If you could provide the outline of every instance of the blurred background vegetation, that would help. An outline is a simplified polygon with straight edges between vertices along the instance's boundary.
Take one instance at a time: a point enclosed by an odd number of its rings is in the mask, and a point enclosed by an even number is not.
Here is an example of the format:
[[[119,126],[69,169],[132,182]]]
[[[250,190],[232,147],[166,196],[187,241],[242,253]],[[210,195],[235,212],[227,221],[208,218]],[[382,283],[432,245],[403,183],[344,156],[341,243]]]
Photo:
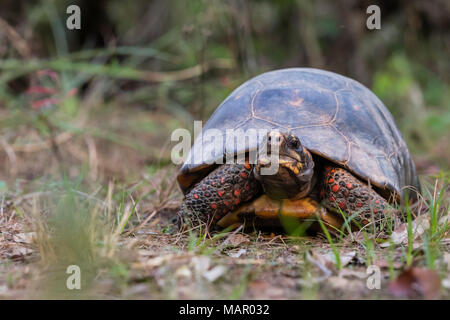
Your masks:
[[[419,244],[412,236],[412,225],[408,224],[408,247],[403,244],[384,250],[368,237],[358,245],[341,237],[336,245],[359,253],[353,267],[364,267],[379,259],[389,262],[389,280],[395,278],[394,262],[401,266],[424,265],[437,270],[449,281],[444,258],[448,260],[448,225],[450,158],[450,0],[361,1],[287,0],[191,0],[187,1],[145,0],[122,1],[116,0],[0,0],[0,297],[23,297],[24,290],[41,298],[48,291],[60,299],[68,294],[65,285],[65,267],[74,262],[83,267],[83,274],[99,283],[98,290],[108,296],[211,298],[234,298],[365,297],[382,294],[378,290],[358,289],[336,291],[331,283],[310,288],[306,285],[315,273],[322,279],[323,269],[314,268],[308,250],[320,248],[339,256],[331,239],[329,249],[323,241],[290,239],[291,247],[281,238],[256,234],[251,238],[235,232],[221,242],[222,232],[211,238],[192,232],[171,236],[170,218],[177,212],[182,196],[175,182],[176,168],[170,161],[170,135],[175,128],[192,128],[193,120],[206,120],[227,95],[246,80],[265,71],[289,67],[311,67],[327,69],[355,79],[372,89],[391,111],[410,149],[421,177],[431,226]],[[381,7],[381,30],[366,29],[367,7],[373,3]],[[67,7],[76,3],[81,9],[81,30],[66,29]],[[213,283],[197,276],[208,268],[210,261],[214,268],[227,266],[223,281]],[[233,235],[240,239],[230,250],[240,255],[239,243],[249,252],[242,257],[259,263],[254,265],[237,263],[238,259],[227,255]],[[203,271],[189,271],[206,259],[207,265]],[[414,278],[411,286],[418,286]]]
[[[188,1],[142,0],[127,1],[111,0],[64,0],[58,1],[32,0],[26,1],[2,0],[0,20],[0,182],[32,179],[47,174],[59,174],[58,168],[76,176],[88,168],[90,178],[94,180],[116,177],[133,180],[143,171],[150,176],[170,161],[170,132],[177,127],[191,128],[193,119],[206,120],[219,103],[235,88],[248,79],[267,70],[289,67],[311,67],[327,69],[355,79],[372,89],[392,112],[413,154],[419,171],[427,174],[450,169],[450,2],[445,0],[375,1],[344,1],[262,0],[246,1],[192,0]],[[366,7],[375,3],[381,7],[381,30],[367,30],[366,25]],[[66,25],[66,7],[76,3],[81,9],[81,30],[67,30]]]

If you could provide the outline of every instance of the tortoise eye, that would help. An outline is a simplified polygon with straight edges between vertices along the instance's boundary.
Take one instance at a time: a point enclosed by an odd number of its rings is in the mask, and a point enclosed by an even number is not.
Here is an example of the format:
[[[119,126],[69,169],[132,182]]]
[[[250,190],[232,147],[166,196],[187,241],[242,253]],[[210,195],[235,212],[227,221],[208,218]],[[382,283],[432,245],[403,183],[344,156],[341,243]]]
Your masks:
[[[296,149],[300,147],[300,141],[297,137],[293,135],[289,135],[287,141],[288,139],[288,142],[290,146],[291,147]]]

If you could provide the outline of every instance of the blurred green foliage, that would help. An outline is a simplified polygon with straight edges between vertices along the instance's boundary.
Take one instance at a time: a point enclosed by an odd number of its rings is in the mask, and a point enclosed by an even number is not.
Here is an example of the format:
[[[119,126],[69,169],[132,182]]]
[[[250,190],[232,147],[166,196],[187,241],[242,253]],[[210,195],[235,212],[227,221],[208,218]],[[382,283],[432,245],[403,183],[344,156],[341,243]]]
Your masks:
[[[29,121],[43,127],[32,115],[24,115],[26,108],[25,92],[33,72],[47,67],[61,73],[63,92],[75,88],[80,89],[79,95],[66,101],[48,117],[57,128],[70,127],[70,119],[75,117],[83,106],[81,98],[95,91],[104,107],[98,108],[96,112],[106,112],[117,105],[125,109],[132,107],[156,116],[153,123],[142,121],[130,126],[131,131],[141,130],[154,135],[159,133],[157,112],[170,113],[174,118],[169,127],[180,125],[191,127],[193,118],[206,120],[219,103],[237,86],[250,77],[268,70],[294,66],[322,68],[349,76],[372,88],[393,114],[413,152],[430,158],[443,167],[450,167],[450,155],[448,149],[450,141],[450,65],[449,60],[450,3],[444,0],[422,1],[326,1],[286,0],[274,1],[262,0],[244,1],[194,0],[190,1],[136,0],[131,3],[117,0],[104,1],[32,0],[24,2],[5,0],[0,15],[23,39],[29,47],[30,57],[23,57],[10,37],[0,31],[0,108],[9,110],[0,117],[1,130]],[[190,78],[181,80],[146,81],[144,71],[177,71],[218,60],[231,62],[230,67],[212,68]],[[70,31],[65,28],[66,8],[70,3],[79,5],[82,12],[82,30]],[[371,3],[381,6],[381,30],[368,30],[365,24],[367,16],[366,9]]]

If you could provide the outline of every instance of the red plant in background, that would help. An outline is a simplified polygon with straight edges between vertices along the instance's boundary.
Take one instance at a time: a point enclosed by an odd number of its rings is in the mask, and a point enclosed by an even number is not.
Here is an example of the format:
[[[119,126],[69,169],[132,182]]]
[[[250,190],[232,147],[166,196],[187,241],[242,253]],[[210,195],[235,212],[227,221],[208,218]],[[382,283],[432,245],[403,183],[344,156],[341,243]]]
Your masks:
[[[73,96],[78,92],[78,88],[73,88],[66,92],[63,92],[63,88],[61,86],[60,76],[55,72],[51,70],[41,70],[37,72],[36,77],[35,83],[30,86],[26,92],[30,99],[32,109],[38,110],[46,107],[50,107],[54,105],[58,105],[65,99],[69,98]]]

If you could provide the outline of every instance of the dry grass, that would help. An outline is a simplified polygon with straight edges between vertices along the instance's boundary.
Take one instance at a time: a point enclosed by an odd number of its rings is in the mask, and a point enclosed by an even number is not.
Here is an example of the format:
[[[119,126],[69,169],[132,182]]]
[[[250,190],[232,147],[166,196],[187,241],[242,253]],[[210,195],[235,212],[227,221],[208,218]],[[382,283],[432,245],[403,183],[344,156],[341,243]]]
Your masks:
[[[112,23],[101,30],[116,29],[118,33],[105,40],[105,47],[89,48],[89,41],[78,43],[83,51],[69,52],[63,24],[65,7],[59,18],[57,11],[63,5],[39,0],[23,12],[13,12],[6,6],[4,18],[0,18],[0,149],[0,298],[175,298],[322,299],[415,297],[424,298],[450,298],[449,171],[450,167],[448,93],[448,62],[443,30],[429,9],[400,6],[377,32],[348,32],[356,23],[345,12],[355,12],[352,3],[346,6],[322,3],[306,8],[302,2],[245,2],[243,10],[232,4],[195,0],[191,7],[179,2],[135,3],[136,16],[117,2],[106,10]],[[322,235],[297,237],[260,231],[204,234],[195,229],[176,234],[169,222],[183,198],[175,183],[176,168],[169,163],[170,143],[168,139],[174,128],[191,126],[193,119],[204,119],[235,88],[251,76],[273,68],[293,65],[318,66],[350,75],[372,86],[376,94],[390,107],[415,158],[425,187],[422,215],[389,234],[372,236],[361,233],[335,238]],[[82,272],[82,291],[66,289],[66,267],[72,264],[80,265]],[[377,264],[381,270],[381,290],[368,290],[366,268]],[[431,32],[409,26],[419,16],[430,14],[430,23]],[[162,6],[174,16],[166,19],[156,6]],[[52,99],[59,102],[41,108],[35,106]],[[95,28],[85,32],[97,38],[99,31]],[[161,27],[147,28],[154,19]],[[322,8],[328,9],[330,15],[323,16]],[[311,31],[299,37],[306,27]]]
[[[361,233],[341,238],[332,238],[332,243],[323,235],[297,237],[260,231],[245,233],[240,230],[228,233],[198,234],[196,229],[177,234],[169,222],[178,209],[182,196],[175,183],[176,168],[170,165],[154,170],[144,167],[137,153],[128,152],[129,162],[142,173],[128,180],[120,179],[108,183],[93,179],[91,171],[72,171],[72,178],[57,178],[57,172],[35,180],[16,180],[19,186],[10,189],[1,195],[0,219],[0,297],[5,298],[51,298],[210,299],[214,298],[227,299],[318,299],[393,298],[388,286],[404,269],[425,267],[440,276],[439,298],[449,298],[449,262],[450,234],[448,225],[450,194],[448,186],[443,188],[445,177],[438,179],[427,176],[424,195],[426,208],[422,217],[426,217],[425,231],[411,225],[411,232],[395,230],[391,244],[378,235],[377,240]],[[102,176],[106,170],[100,159],[110,159],[108,152],[115,152],[112,147],[94,140],[92,144],[103,148],[95,151],[79,137],[70,147],[82,150],[88,155],[80,161],[95,162],[96,176]],[[66,267],[72,264],[80,265],[83,274],[81,291],[66,290]],[[367,266],[372,264],[381,267],[381,290],[367,289]],[[429,218],[433,209],[438,215],[438,222],[435,226]],[[66,158],[66,144],[60,144],[61,154]],[[54,157],[48,149],[43,155],[50,161]],[[423,292],[413,293],[420,297],[431,297]],[[340,261],[336,264],[336,252]]]

